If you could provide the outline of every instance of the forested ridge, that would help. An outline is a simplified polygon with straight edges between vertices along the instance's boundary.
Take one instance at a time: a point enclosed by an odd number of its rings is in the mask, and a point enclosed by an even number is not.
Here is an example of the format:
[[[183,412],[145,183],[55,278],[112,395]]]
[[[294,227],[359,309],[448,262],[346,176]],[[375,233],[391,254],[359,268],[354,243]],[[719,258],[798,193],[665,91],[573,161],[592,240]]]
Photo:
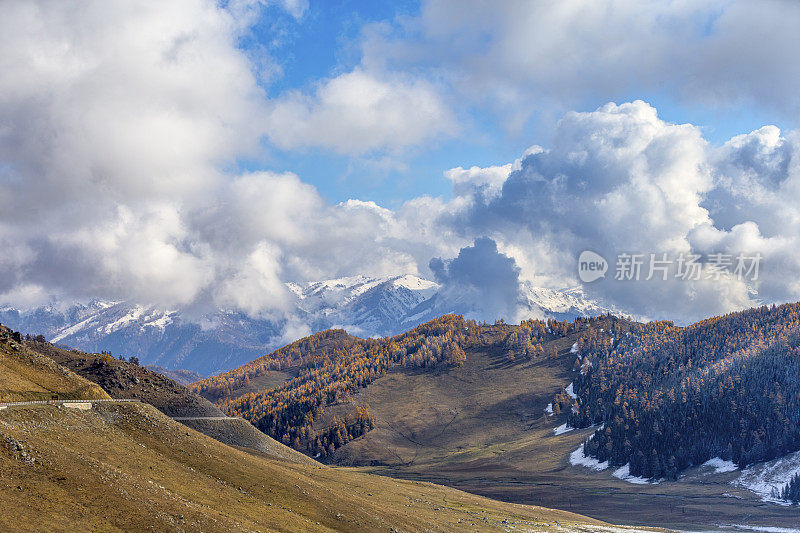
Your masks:
[[[575,399],[569,417],[569,424],[574,427],[600,426],[584,446],[585,453],[614,466],[629,464],[631,475],[675,480],[681,471],[715,457],[730,460],[742,467],[800,449],[800,304],[787,304],[777,307],[763,307],[704,320],[685,328],[678,328],[668,321],[629,325],[628,331],[590,331],[577,351],[584,363],[574,382]]]
[[[303,452],[324,458],[337,448],[370,430],[375,425],[366,405],[343,417],[335,419],[332,425],[322,430],[315,430],[314,424],[326,407],[345,399],[393,368],[443,369],[463,364],[467,356],[466,351],[487,346],[490,331],[501,335],[503,351],[509,359],[555,356],[551,349],[542,347],[545,341],[588,329],[610,317],[582,318],[573,322],[529,320],[515,327],[501,322],[494,325],[478,324],[459,315],[445,315],[394,337],[382,339],[362,339],[349,335],[342,330],[329,330],[300,340],[236,369],[199,382],[192,386],[193,390],[217,403],[228,414],[244,417],[262,431]],[[275,388],[237,394],[243,386],[271,370],[299,369],[298,375]]]
[[[344,419],[336,419],[332,426],[318,432],[314,430],[313,423],[326,407],[343,399],[383,374],[390,366],[423,367],[462,364],[465,358],[462,346],[477,333],[477,325],[458,316],[447,315],[388,340],[362,339],[348,335],[342,330],[330,330],[300,340],[239,368],[195,384],[195,390],[208,398],[219,399],[231,390],[267,371],[300,366],[299,376],[274,389],[250,393],[221,401],[220,406],[225,412],[246,418],[262,431],[297,449],[323,458],[348,441],[363,434],[375,425],[367,407],[361,407]]]

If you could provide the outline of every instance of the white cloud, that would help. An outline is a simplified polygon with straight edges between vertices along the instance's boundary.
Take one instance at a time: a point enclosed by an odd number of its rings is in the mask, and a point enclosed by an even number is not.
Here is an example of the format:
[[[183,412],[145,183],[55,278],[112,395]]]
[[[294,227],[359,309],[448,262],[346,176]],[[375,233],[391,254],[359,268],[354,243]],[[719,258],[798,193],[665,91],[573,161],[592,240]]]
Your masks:
[[[454,199],[419,197],[393,209],[355,198],[334,206],[296,174],[275,172],[232,173],[228,170],[240,157],[254,154],[265,135],[282,148],[326,148],[345,153],[391,152],[423,142],[434,142],[458,129],[439,85],[397,73],[368,53],[360,67],[320,83],[311,93],[290,93],[270,102],[256,80],[248,56],[236,47],[246,17],[209,2],[180,0],[150,4],[90,1],[79,11],[62,2],[3,2],[0,12],[0,300],[30,306],[48,296],[123,298],[168,306],[232,306],[257,314],[282,313],[287,307],[283,282],[350,275],[433,274],[427,265],[432,257],[453,258],[482,236],[493,239],[502,253],[513,258],[521,279],[555,287],[575,282],[575,257],[585,248],[611,256],[619,252],[755,251],[765,254],[763,278],[753,288],[742,283],[597,284],[590,290],[620,307],[642,315],[688,319],[753,304],[752,288],[768,301],[800,298],[800,263],[795,252],[800,244],[800,135],[768,127],[734,138],[720,148],[710,147],[697,126],[665,123],[647,103],[607,104],[592,113],[565,113],[546,148],[532,147],[518,161],[486,168],[453,168],[445,174],[454,186]],[[476,47],[473,33],[479,19],[467,8],[447,20],[448,4],[425,4],[420,30],[428,39],[453,44],[441,53],[455,73],[470,63],[477,69],[450,83],[472,83],[475,96],[508,75],[507,103],[519,104],[517,89],[568,86],[587,60],[582,51],[559,73],[552,55],[565,43],[558,26],[575,19],[587,49],[604,51],[603,61],[584,72],[583,85],[610,83],[633,72],[648,50],[636,51],[627,40],[609,48],[597,26],[624,27],[634,14],[651,15],[624,1],[605,11],[568,2],[533,16],[517,3],[495,13],[475,8],[491,30],[486,48]],[[672,28],[690,8],[679,1],[658,9],[666,28],[647,26],[655,35],[638,35],[646,45],[688,30]],[[721,41],[746,8],[738,6],[714,18],[712,37]],[[476,295],[486,294],[473,277],[439,269],[450,280],[469,279]],[[535,52],[527,64],[517,57],[525,47]],[[735,94],[757,97],[745,82]],[[773,12],[769,3],[755,28]],[[293,331],[305,331],[303,324],[292,322]],[[768,84],[773,67],[763,66]],[[416,53],[433,54],[423,45]]]
[[[436,87],[428,82],[407,76],[379,74],[357,69],[320,83],[312,95],[296,91],[285,94],[272,103],[267,120],[268,137],[275,144],[284,149],[316,147],[328,148],[341,153],[358,154],[379,150],[393,150],[452,135],[456,123],[439,95]]]
[[[377,23],[364,29],[363,64],[372,69],[408,69],[448,81],[456,96],[452,100],[493,108],[502,114],[504,124],[513,129],[522,126],[533,112],[550,113],[636,95],[650,94],[654,91],[675,95],[680,101],[724,108],[753,107],[790,113],[794,119],[800,110],[796,96],[800,72],[792,55],[800,46],[800,34],[796,31],[800,5],[795,2],[757,2],[721,0],[691,1],[600,1],[592,0],[483,2],[478,0],[425,0],[418,17],[402,17],[393,24]]]
[[[728,145],[716,151],[704,140],[698,127],[666,123],[659,119],[655,109],[641,101],[619,105],[608,104],[591,113],[567,113],[556,128],[550,149],[533,151],[523,158],[502,184],[502,191],[487,203],[467,203],[448,222],[470,235],[490,235],[514,255],[522,269],[521,278],[548,285],[577,284],[575,273],[579,252],[589,249],[600,253],[613,264],[609,277],[586,287],[590,294],[639,315],[685,321],[756,304],[746,283],[736,280],[688,283],[683,280],[623,282],[613,280],[615,260],[619,253],[668,254],[673,258],[682,253],[743,252],[764,252],[766,262],[778,259],[773,251],[781,249],[781,242],[763,240],[756,223],[741,219],[733,229],[719,228],[703,202],[727,182],[716,177],[733,159]],[[791,286],[782,282],[780,292],[792,294]],[[482,183],[472,185],[478,191]]]
[[[289,311],[290,294],[280,278],[281,270],[280,249],[265,240],[256,246],[253,251],[241,265],[233,276],[220,281],[215,300],[220,306],[241,310],[253,316],[258,316],[265,311]]]
[[[458,195],[470,194],[476,192],[480,192],[482,196],[490,198],[498,195],[503,184],[512,170],[513,164],[507,164],[500,166],[492,166],[484,168],[474,166],[468,169],[456,167],[444,172],[444,176],[453,183],[454,193]]]

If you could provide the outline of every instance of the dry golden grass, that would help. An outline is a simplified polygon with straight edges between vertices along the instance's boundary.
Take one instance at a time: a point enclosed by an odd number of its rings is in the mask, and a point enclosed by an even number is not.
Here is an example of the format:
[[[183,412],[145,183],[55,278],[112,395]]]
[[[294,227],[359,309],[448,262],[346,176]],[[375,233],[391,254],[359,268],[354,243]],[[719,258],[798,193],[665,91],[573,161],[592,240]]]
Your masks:
[[[525,531],[552,530],[557,522],[567,532],[601,523],[574,514],[535,507],[503,503],[428,483],[397,480],[343,469],[273,460],[234,449],[183,426],[146,404],[104,404],[84,413],[53,406],[15,407],[0,412],[0,509],[0,530],[17,531],[346,531],[434,531],[505,530],[511,527]]]
[[[32,401],[58,399],[106,399],[110,398],[99,386],[58,365],[50,359],[35,352],[9,338],[7,328],[0,326],[0,402]]]

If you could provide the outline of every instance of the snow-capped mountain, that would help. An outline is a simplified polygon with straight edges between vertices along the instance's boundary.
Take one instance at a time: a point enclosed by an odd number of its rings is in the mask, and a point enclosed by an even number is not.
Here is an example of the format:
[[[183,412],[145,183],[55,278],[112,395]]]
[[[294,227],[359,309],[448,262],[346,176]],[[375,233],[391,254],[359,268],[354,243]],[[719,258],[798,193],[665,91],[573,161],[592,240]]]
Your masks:
[[[627,314],[613,307],[602,305],[596,301],[586,297],[581,287],[577,287],[560,290],[548,288],[536,287],[528,282],[522,282],[522,292],[527,307],[531,310],[530,318],[553,318],[559,320],[571,320],[580,316],[593,316],[610,313],[620,316]],[[534,312],[538,310],[541,314],[539,317]]]
[[[241,312],[221,310],[197,318],[188,316],[177,310],[167,310],[125,302],[106,302],[98,300],[61,309],[50,306],[24,312],[11,308],[0,308],[0,322],[25,333],[42,334],[54,343],[93,352],[105,350],[127,357],[135,355],[144,363],[159,365],[168,369],[185,369],[208,375],[241,365],[304,334],[339,326],[358,336],[385,336],[399,333],[442,314],[452,312],[471,314],[476,303],[455,300],[442,293],[437,283],[410,275],[385,278],[358,276],[306,283],[288,283],[287,288],[296,298],[294,311],[281,320],[269,320],[251,317]],[[521,304],[526,317],[568,319],[614,311],[584,297],[580,289],[560,290],[538,288],[523,283]]]
[[[353,334],[369,336],[382,336],[394,334],[402,330],[403,324],[410,311],[433,296],[439,288],[437,283],[410,275],[388,278],[369,278],[365,276],[359,276],[302,284],[288,284],[289,289],[298,297],[298,308],[308,316],[313,330],[318,331],[332,327],[343,327]]]
[[[135,355],[144,363],[160,365],[168,369],[184,368],[205,375],[239,365],[264,354],[281,335],[282,325],[265,320],[255,319],[238,312],[219,311],[196,320],[184,319],[180,312],[122,302],[93,301],[86,305],[78,304],[63,310],[52,307],[40,308],[30,312],[23,312],[10,308],[0,309],[0,321],[13,329],[43,335],[51,342],[91,352],[110,351],[115,355],[129,357]]]
[[[585,296],[582,289],[578,287],[567,289],[556,289],[537,287],[526,281],[520,284],[517,306],[519,310],[518,319],[545,319],[570,320],[582,316],[593,316],[610,313],[620,316],[625,314],[615,308],[603,305]],[[407,329],[447,313],[456,313],[476,318],[487,314],[480,309],[480,301],[466,290],[450,291],[451,292],[434,291],[431,296],[412,309],[402,322],[403,329]],[[488,321],[497,317],[487,317]]]

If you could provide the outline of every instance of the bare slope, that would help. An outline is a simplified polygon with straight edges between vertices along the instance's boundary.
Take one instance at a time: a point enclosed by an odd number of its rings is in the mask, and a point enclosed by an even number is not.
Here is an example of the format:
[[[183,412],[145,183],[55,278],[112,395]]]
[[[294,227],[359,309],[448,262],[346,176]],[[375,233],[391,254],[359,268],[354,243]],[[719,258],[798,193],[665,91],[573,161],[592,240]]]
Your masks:
[[[105,399],[110,397],[99,386],[56,364],[52,360],[26,348],[19,333],[14,332],[0,324],[0,402],[34,401],[60,399]]]

